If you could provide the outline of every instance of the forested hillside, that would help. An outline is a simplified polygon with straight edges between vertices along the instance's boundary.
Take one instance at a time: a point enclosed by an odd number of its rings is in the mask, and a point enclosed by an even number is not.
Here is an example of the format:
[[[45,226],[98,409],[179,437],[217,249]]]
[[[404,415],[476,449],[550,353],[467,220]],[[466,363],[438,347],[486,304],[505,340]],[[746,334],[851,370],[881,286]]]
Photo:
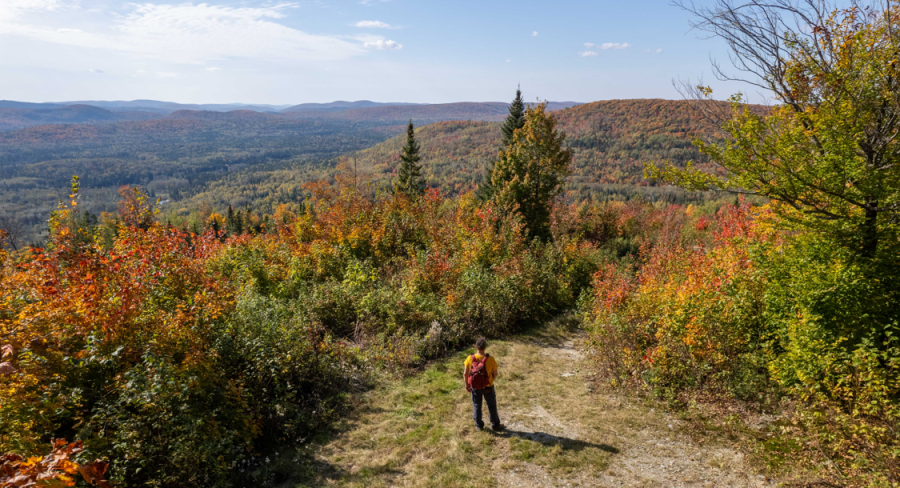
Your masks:
[[[358,157],[361,171],[385,186],[397,166],[401,138],[384,140],[402,132],[407,121],[453,118],[499,120],[506,111],[506,104],[462,103],[434,105],[379,106],[334,112],[264,113],[252,111],[213,112],[180,110],[153,120],[81,124],[42,125],[0,134],[0,217],[22,228],[17,233],[23,243],[37,241],[46,230],[46,216],[66,194],[70,177],[80,175],[85,209],[94,213],[113,210],[120,185],[142,185],[165,202],[170,212],[191,211],[204,204],[218,209],[249,204],[261,211],[272,211],[277,204],[302,199],[301,184],[333,174],[335,156],[349,153]],[[677,164],[702,157],[690,143],[704,128],[700,114],[687,102],[656,100],[612,100],[576,106],[554,112],[575,156],[568,194],[577,201],[591,196],[627,198],[639,191],[659,197],[673,193],[671,188],[647,188],[641,173],[645,161],[671,160]],[[479,183],[489,162],[496,157],[500,133],[496,122],[441,121],[418,129],[428,184],[450,194],[465,192]],[[86,107],[111,118],[134,115]],[[62,114],[71,106],[51,110]],[[548,110],[566,105],[558,103],[548,106]]]
[[[47,124],[63,124],[98,123],[122,121],[138,121],[159,118],[159,114],[146,111],[115,112],[94,106],[84,105],[70,105],[70,106],[47,108],[8,108],[0,107],[0,132]]]
[[[153,120],[115,120],[126,115],[89,107],[31,107],[0,101],[19,116],[79,121],[0,133],[0,487],[221,488],[556,486],[900,487],[900,136],[900,6],[893,2],[841,9],[824,2],[676,3],[694,17],[693,27],[726,41],[734,66],[778,103],[757,107],[739,93],[717,102],[710,86],[685,87],[691,102],[650,99],[602,101],[555,111],[546,103],[529,105],[518,88],[511,103],[348,107],[331,103],[324,112],[174,111]],[[606,67],[612,53],[585,52]],[[586,46],[629,48],[628,42]],[[403,47],[391,39],[373,47]],[[391,25],[365,20],[358,27]]]
[[[712,135],[714,131],[694,104],[686,101],[652,100],[609,100],[581,105],[556,112],[560,130],[567,135],[567,144],[575,153],[567,191],[570,197],[578,200],[590,197],[628,196],[651,184],[642,177],[645,162],[670,161],[679,166],[690,160],[703,161],[704,157],[691,143],[696,137]],[[501,136],[499,123],[471,122],[443,122],[420,128],[417,133],[423,152],[423,165],[430,184],[450,194],[466,191],[481,182],[487,165],[496,158]],[[377,179],[386,181],[399,161],[399,149],[403,142],[403,136],[398,136],[376,146],[358,153],[360,165]]]
[[[113,210],[117,199],[116,190],[123,185],[142,185],[164,200],[178,200],[191,195],[193,190],[230,173],[262,166],[270,170],[273,164],[290,166],[331,157],[380,142],[391,135],[372,125],[341,121],[299,120],[284,116],[247,111],[225,113],[180,111],[158,120],[92,125],[46,125],[0,134],[0,215],[17,226],[24,242],[33,242],[46,228],[47,215],[67,193],[66,188],[73,175],[81,176],[85,209],[94,213]]]
[[[697,137],[711,135],[714,131],[691,102],[659,100],[611,100],[591,103],[553,112],[574,154],[573,171],[567,182],[567,197],[577,202],[589,198],[626,200],[637,195],[674,202],[699,201],[707,197],[703,194],[694,194],[669,186],[657,186],[642,176],[644,162],[670,161],[680,166],[689,160],[703,161],[704,157],[691,143]],[[334,163],[319,162],[314,169],[301,164],[290,168],[279,167],[271,171],[259,167],[223,176],[193,192],[191,197],[175,204],[170,210],[184,214],[205,205],[218,209],[250,203],[259,211],[272,212],[279,203],[286,203],[309,193],[301,188],[305,182],[349,171],[355,159],[359,181],[372,184],[372,189],[388,188],[400,164],[400,150],[406,136],[398,136],[361,151],[350,153],[339,159],[346,165],[339,171]],[[499,122],[469,121],[443,121],[417,128],[416,136],[421,145],[423,170],[428,184],[449,195],[460,194],[473,189],[482,181],[486,167],[497,157],[501,135]],[[395,134],[401,132],[401,126],[381,126],[380,131],[389,129]]]
[[[507,104],[499,102],[459,102],[443,104],[423,104],[419,105],[407,104],[388,105],[356,108],[345,110],[305,111],[289,109],[285,111],[290,113],[292,117],[308,118],[391,123],[404,122],[410,120],[419,125],[451,120],[464,121],[501,121],[507,114]],[[548,111],[556,111],[578,105],[576,102],[548,102]]]

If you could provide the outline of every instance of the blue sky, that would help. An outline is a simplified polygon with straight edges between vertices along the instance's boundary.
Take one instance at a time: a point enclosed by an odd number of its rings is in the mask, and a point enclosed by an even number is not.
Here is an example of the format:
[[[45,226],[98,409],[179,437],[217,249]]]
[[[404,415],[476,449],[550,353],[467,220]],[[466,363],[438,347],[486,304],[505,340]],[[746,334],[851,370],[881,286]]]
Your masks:
[[[726,61],[727,53],[720,41],[701,39],[689,29],[689,16],[665,1],[407,0],[307,0],[278,2],[213,0],[202,2],[136,2],[116,0],[0,0],[0,98],[31,101],[159,99],[187,103],[256,103],[287,104],[362,99],[405,102],[506,101],[520,82],[527,99],[588,101],[622,98],[681,98],[671,85],[672,79],[702,77],[723,98],[742,87],[717,83],[710,75],[710,56]]]

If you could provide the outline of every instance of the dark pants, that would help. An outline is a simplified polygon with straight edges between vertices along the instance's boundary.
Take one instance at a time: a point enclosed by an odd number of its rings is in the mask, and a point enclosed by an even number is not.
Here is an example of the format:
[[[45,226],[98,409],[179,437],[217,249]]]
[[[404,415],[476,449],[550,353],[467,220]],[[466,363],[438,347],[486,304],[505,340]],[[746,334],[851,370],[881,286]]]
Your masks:
[[[480,390],[473,389],[471,392],[473,404],[473,417],[478,428],[484,428],[484,423],[482,419],[482,397],[487,404],[492,427],[496,427],[501,425],[497,409],[495,389],[491,386]]]

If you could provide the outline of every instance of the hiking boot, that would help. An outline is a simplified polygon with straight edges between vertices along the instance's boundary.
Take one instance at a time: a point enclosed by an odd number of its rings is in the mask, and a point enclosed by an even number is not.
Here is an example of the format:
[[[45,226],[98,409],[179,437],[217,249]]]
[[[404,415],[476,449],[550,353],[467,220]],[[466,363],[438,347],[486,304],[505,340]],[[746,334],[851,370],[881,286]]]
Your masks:
[[[484,429],[483,427],[479,426],[476,425],[476,431],[483,431]]]
[[[498,424],[500,425],[492,426],[492,430],[497,431],[502,431],[506,429],[506,426],[502,424]]]

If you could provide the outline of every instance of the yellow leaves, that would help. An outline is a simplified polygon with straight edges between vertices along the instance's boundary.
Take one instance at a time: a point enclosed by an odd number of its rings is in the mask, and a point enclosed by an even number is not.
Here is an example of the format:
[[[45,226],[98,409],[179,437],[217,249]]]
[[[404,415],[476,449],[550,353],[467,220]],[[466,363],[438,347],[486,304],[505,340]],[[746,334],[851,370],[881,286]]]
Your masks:
[[[216,212],[212,212],[206,220],[206,225],[212,227],[217,226],[221,229],[224,228],[226,222],[224,216]]]

